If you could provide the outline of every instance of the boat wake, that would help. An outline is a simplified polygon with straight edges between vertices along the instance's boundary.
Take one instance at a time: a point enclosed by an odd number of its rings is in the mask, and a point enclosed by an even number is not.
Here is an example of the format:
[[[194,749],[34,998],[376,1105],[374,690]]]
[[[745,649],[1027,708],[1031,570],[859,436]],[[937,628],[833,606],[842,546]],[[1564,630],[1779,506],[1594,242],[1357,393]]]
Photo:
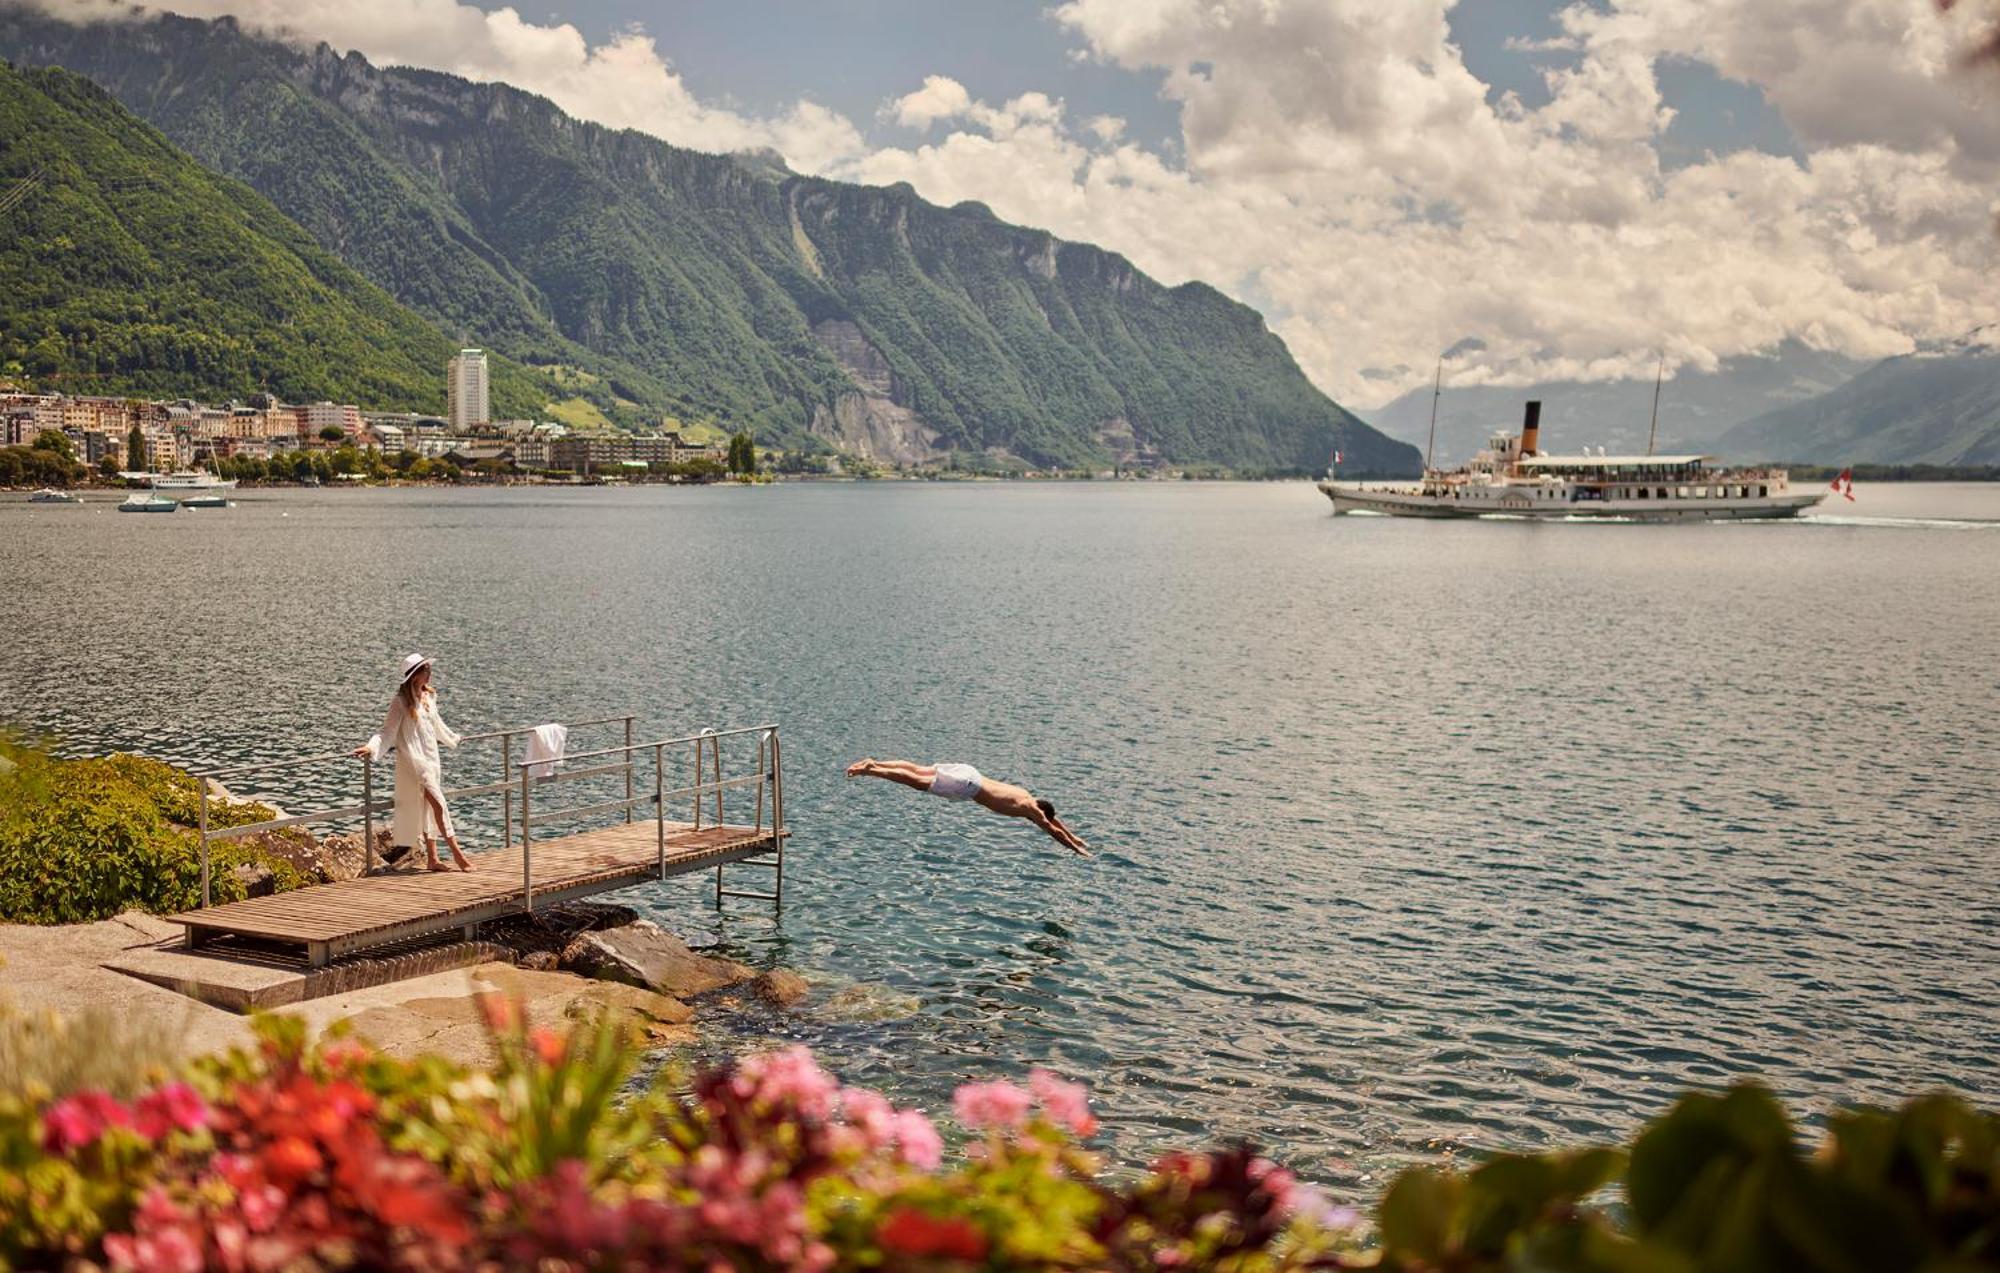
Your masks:
[[[1875,516],[1809,514],[1796,519],[1797,524],[1821,526],[1845,526],[1908,529],[1932,529],[1986,531],[2000,530],[2000,519],[1957,519]]]

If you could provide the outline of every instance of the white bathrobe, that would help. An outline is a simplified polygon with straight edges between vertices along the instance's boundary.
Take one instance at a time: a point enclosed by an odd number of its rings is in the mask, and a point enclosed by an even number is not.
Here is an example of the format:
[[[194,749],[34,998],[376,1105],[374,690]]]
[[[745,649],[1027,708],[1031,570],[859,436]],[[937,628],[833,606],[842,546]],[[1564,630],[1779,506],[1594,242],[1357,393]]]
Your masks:
[[[461,740],[440,718],[434,693],[426,689],[415,712],[406,709],[401,693],[394,697],[380,731],[366,743],[371,759],[380,760],[386,751],[394,749],[396,757],[392,838],[395,845],[416,848],[427,830],[436,838],[450,839],[455,834],[444,797],[439,745],[455,748]],[[442,827],[430,813],[423,793],[429,791],[444,814]]]

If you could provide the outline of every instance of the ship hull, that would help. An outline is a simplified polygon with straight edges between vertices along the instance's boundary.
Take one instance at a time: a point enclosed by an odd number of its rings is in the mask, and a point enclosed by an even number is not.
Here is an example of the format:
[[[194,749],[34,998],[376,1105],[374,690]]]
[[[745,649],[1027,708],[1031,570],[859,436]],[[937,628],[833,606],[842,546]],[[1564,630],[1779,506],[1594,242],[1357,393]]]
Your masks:
[[[1787,494],[1733,499],[1606,500],[1533,499],[1519,493],[1480,493],[1470,498],[1454,499],[1407,489],[1368,488],[1359,483],[1324,481],[1317,488],[1330,499],[1336,514],[1358,513],[1439,519],[1457,519],[1487,517],[1544,520],[1606,520],[1664,522],[1786,519],[1795,517],[1822,501],[1825,493]]]

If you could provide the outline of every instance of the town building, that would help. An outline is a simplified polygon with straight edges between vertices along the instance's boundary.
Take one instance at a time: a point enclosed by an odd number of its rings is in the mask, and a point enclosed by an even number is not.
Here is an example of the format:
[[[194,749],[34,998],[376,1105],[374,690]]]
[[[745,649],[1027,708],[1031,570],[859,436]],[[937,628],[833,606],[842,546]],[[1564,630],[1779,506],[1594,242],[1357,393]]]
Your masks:
[[[546,445],[546,469],[579,473],[631,465],[676,464],[698,459],[724,460],[726,452],[722,447],[691,446],[677,432],[651,435],[573,433],[549,440]],[[523,467],[534,467],[522,461],[522,453],[517,445],[517,462]]]
[[[449,360],[447,374],[447,419],[452,431],[463,431],[489,424],[491,420],[488,392],[488,370],[487,357],[483,350],[466,348]]]

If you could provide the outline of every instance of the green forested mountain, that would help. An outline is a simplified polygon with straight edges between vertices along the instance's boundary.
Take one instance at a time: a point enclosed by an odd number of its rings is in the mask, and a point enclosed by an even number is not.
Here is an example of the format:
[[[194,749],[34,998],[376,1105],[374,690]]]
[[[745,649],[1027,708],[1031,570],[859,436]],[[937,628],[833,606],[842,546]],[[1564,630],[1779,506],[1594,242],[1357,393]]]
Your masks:
[[[0,372],[28,377],[39,387],[85,392],[232,397],[268,390],[291,400],[336,399],[370,405],[442,408],[443,367],[451,347],[441,333],[334,257],[253,190],[203,169],[87,79],[58,69],[20,71],[0,65]],[[544,395],[519,368],[503,368],[494,387],[503,401],[531,407]]]
[[[349,264],[454,335],[550,369],[571,392],[628,421],[658,413],[755,429],[763,442],[806,440],[902,461],[976,451],[1040,462],[1212,462],[1242,467],[1319,468],[1336,445],[1347,453],[1344,472],[1415,471],[1416,451],[1379,435],[1313,388],[1257,313],[1200,284],[1163,288],[1115,254],[1000,222],[977,204],[945,209],[923,202],[908,187],[868,188],[795,176],[770,160],[691,153],[642,134],[585,124],[520,90],[252,38],[231,22],[167,17],[71,25],[0,1],[0,56],[68,67],[94,78],[204,163],[254,186]]]
[[[1823,395],[1749,419],[1722,436],[1717,448],[1732,457],[1842,465],[1852,463],[1931,464],[1948,466],[2000,464],[2000,325],[1988,325],[1954,340],[1930,345],[1913,354],[1886,359]]]

